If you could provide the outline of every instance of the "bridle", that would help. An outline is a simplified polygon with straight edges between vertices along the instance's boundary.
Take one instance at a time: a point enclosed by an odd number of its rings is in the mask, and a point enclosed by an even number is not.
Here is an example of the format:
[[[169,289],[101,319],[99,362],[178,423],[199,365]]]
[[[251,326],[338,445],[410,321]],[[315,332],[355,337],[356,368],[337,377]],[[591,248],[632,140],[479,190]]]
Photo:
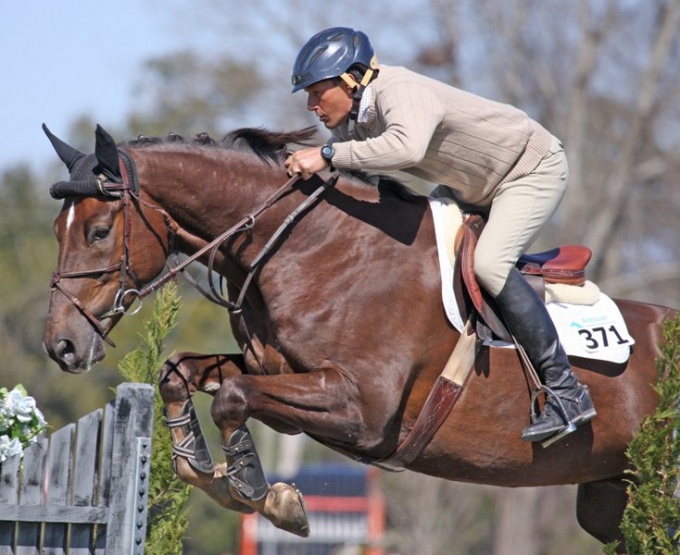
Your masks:
[[[290,213],[248,267],[248,272],[236,302],[229,301],[218,291],[213,279],[214,262],[221,244],[234,235],[251,230],[255,225],[257,218],[281,198],[293,190],[292,185],[301,177],[298,173],[289,179],[256,209],[242,218],[234,225],[187,258],[173,266],[168,265],[166,273],[145,287],[141,287],[130,265],[130,249],[132,222],[130,210],[133,201],[161,213],[166,223],[170,246],[176,233],[170,216],[163,208],[150,204],[141,198],[134,163],[125,151],[119,150],[122,179],[107,175],[97,175],[99,193],[104,196],[121,199],[123,203],[124,228],[123,233],[123,251],[119,263],[92,270],[53,272],[49,287],[64,295],[90,324],[99,336],[114,348],[115,344],[108,336],[109,330],[103,329],[102,320],[124,314],[135,298],[141,302],[131,314],[139,311],[143,299],[183,273],[190,264],[208,254],[208,278],[210,291],[206,291],[188,274],[184,274],[188,281],[210,300],[236,314],[241,312],[247,290],[262,261],[271,250],[284,232],[306,208],[310,206],[323,192],[336,183],[339,175],[335,173],[310,194],[294,211]],[[118,290],[112,306],[98,318],[74,295],[62,286],[62,280],[97,276],[116,272],[120,273]],[[132,301],[126,308],[125,301],[132,296]],[[132,281],[134,287],[127,287],[128,280]]]
[[[110,180],[104,174],[97,175],[98,189],[103,196],[122,199],[124,216],[123,233],[123,250],[119,263],[92,270],[62,272],[54,271],[50,281],[50,288],[63,294],[77,309],[92,326],[100,337],[110,345],[115,347],[115,343],[108,337],[108,331],[104,329],[101,321],[125,312],[124,302],[126,297],[139,294],[139,284],[130,266],[130,245],[132,222],[130,212],[133,195],[140,200],[133,190],[139,190],[133,163],[127,154],[120,150],[121,160],[120,166],[123,177],[120,183]],[[61,282],[66,279],[76,279],[97,276],[116,272],[120,272],[119,285],[112,307],[98,318],[74,295],[65,288]],[[132,280],[136,288],[127,288],[128,277]]]

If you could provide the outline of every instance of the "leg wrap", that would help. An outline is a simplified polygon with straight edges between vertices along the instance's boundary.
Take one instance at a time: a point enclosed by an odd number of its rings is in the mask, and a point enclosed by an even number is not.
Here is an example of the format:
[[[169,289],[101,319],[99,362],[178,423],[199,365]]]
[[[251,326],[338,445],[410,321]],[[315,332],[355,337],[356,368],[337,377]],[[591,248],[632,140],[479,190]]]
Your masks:
[[[227,474],[230,484],[239,492],[241,496],[249,500],[256,501],[263,498],[267,493],[270,487],[266,478],[251,435],[247,427],[244,425],[233,432],[226,445],[221,446],[223,450],[233,461],[227,470]]]
[[[182,413],[179,417],[171,419],[166,417],[166,423],[169,428],[173,428],[180,427],[185,435],[184,439],[179,443],[173,443],[172,454],[173,463],[176,471],[176,461],[177,457],[185,458],[194,469],[207,474],[214,474],[215,465],[213,461],[199,422],[191,398],[185,402]]]

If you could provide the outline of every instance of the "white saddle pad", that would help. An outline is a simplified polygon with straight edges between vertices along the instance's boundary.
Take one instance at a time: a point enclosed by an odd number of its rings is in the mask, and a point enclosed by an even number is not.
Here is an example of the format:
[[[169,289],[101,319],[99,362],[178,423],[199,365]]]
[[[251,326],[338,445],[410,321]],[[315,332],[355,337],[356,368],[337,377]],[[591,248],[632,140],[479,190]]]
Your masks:
[[[548,302],[546,306],[554,322],[563,346],[568,355],[604,360],[616,363],[622,363],[628,360],[634,340],[629,334],[624,320],[616,304],[606,295],[600,291],[593,304],[575,304],[563,302]],[[442,282],[442,300],[445,311],[450,322],[459,332],[463,330],[464,324],[453,290],[453,279],[455,259],[453,252],[453,243],[456,231],[463,221],[460,211],[452,200],[444,198],[430,198],[430,206],[433,214]],[[511,344],[496,341],[492,345],[499,346],[515,347]]]

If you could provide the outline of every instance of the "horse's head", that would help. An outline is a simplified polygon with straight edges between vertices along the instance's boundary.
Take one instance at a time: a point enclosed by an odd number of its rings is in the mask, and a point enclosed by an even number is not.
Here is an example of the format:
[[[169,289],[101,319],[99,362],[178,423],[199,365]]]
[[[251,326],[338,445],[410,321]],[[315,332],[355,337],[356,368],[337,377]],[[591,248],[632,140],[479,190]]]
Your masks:
[[[141,287],[148,283],[162,271],[168,254],[169,235],[164,212],[144,202],[137,181],[133,164],[127,153],[118,150],[113,140],[101,127],[97,128],[95,154],[85,155],[60,140],[43,127],[60,158],[68,167],[70,178],[52,186],[51,193],[54,198],[64,199],[64,204],[54,223],[54,229],[59,245],[58,266],[52,277],[50,306],[43,341],[47,353],[65,371],[81,374],[105,356],[103,341],[113,344],[107,335],[124,313],[134,302]]]

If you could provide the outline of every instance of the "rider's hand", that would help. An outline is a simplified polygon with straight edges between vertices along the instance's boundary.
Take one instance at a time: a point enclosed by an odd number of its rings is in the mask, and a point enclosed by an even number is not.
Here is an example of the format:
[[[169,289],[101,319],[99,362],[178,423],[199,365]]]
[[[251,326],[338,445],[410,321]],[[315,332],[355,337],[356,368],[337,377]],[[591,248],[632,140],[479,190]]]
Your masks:
[[[284,163],[290,177],[298,173],[306,180],[316,173],[329,167],[321,155],[321,147],[315,147],[299,150],[291,153]]]

